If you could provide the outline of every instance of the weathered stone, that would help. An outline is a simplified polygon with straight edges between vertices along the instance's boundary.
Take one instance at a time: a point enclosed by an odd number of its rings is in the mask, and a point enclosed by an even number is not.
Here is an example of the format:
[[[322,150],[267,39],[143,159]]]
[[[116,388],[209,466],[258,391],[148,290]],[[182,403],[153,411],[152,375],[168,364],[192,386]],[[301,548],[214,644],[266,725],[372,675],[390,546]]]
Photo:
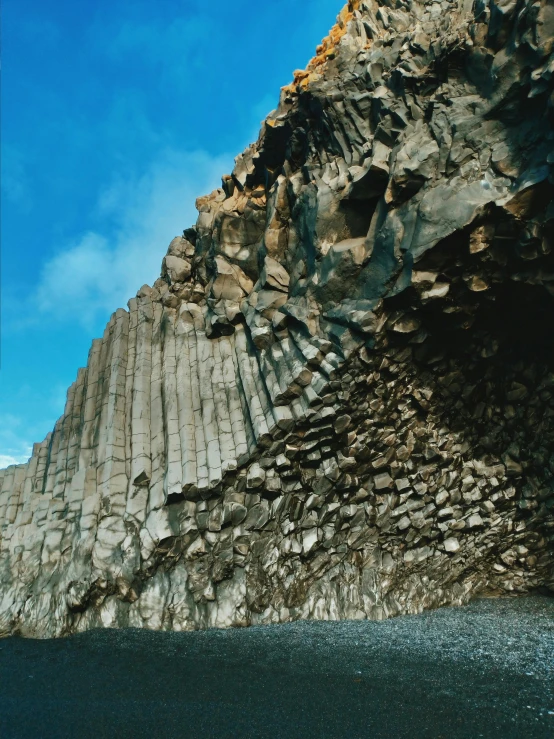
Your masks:
[[[345,414],[337,417],[334,423],[334,427],[335,433],[340,434],[344,432],[344,431],[348,429],[351,423],[351,417]]]
[[[380,490],[391,487],[393,481],[388,473],[381,473],[383,474],[376,475],[373,479],[375,486],[376,490]]]
[[[444,540],[444,547],[445,551],[454,553],[460,549],[460,544],[457,538],[449,538]]]
[[[169,255],[164,258],[163,265],[162,274],[167,274],[169,277],[172,283],[178,283],[186,281],[191,275],[191,265],[189,261],[173,255]]]
[[[473,515],[469,517],[467,521],[467,525],[471,528],[478,527],[483,525],[483,520],[479,514],[473,514]]]
[[[255,463],[249,467],[247,475],[247,488],[258,488],[262,486],[266,478],[266,474],[264,470],[258,463]]]

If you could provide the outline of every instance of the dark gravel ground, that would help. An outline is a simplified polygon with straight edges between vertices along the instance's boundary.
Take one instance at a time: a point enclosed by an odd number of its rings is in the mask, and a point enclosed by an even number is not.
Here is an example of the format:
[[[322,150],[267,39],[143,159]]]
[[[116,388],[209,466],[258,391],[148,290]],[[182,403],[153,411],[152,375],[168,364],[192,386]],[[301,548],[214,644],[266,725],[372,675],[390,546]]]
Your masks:
[[[10,637],[0,641],[0,739],[191,739],[266,738],[300,739],[476,739],[480,738],[523,739],[554,738],[554,599],[539,596],[516,599],[482,599],[462,608],[448,608],[384,622],[301,622],[280,626],[177,634],[140,631],[97,631],[60,640],[37,641]]]

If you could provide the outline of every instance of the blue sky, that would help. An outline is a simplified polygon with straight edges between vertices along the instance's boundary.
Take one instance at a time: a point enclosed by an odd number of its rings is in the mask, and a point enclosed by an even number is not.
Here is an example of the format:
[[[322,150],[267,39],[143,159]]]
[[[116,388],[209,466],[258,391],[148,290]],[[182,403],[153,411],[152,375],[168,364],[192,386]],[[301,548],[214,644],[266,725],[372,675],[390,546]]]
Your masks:
[[[293,69],[304,67],[340,10],[342,0],[280,0],[264,4],[243,0],[124,0],[3,0],[2,159],[2,317],[0,387],[0,467],[25,460],[33,442],[42,440],[62,412],[67,388],[86,361],[91,339],[101,335],[110,314],[128,300],[142,284],[156,280],[161,259],[171,239],[196,221],[195,198],[219,186],[221,175],[231,171],[234,157],[257,136],[260,122],[277,104],[279,88],[291,80]]]

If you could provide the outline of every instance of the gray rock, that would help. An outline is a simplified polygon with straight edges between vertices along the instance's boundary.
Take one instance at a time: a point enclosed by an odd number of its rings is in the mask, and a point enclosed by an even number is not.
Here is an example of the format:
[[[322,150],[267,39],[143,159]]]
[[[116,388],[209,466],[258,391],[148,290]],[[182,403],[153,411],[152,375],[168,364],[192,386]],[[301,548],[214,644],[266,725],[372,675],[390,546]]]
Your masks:
[[[162,275],[167,274],[173,284],[174,283],[183,282],[189,279],[191,275],[191,265],[189,261],[177,256],[167,255],[163,261]]]

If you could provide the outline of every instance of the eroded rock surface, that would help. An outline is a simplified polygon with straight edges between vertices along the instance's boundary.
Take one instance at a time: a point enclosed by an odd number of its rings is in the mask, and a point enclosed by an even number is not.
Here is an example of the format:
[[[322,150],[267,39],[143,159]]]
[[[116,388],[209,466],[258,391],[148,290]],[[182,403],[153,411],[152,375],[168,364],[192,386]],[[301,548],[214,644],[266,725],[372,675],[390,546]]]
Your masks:
[[[0,631],[50,637],[106,625],[178,630],[278,622],[302,618],[379,618],[465,600],[477,592],[520,592],[554,585],[554,356],[551,333],[554,322],[554,7],[550,1],[510,0],[369,0],[349,3],[307,69],[282,91],[279,107],[265,120],[258,140],[241,155],[220,189],[198,201],[198,223],[171,243],[159,278],[114,314],[69,393],[64,414],[27,464],[0,470]]]

